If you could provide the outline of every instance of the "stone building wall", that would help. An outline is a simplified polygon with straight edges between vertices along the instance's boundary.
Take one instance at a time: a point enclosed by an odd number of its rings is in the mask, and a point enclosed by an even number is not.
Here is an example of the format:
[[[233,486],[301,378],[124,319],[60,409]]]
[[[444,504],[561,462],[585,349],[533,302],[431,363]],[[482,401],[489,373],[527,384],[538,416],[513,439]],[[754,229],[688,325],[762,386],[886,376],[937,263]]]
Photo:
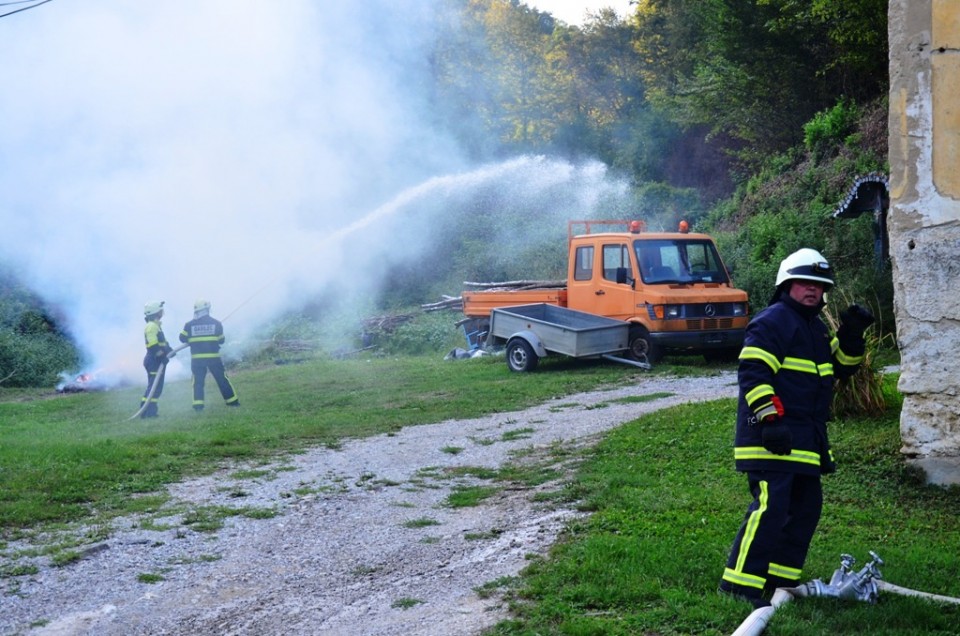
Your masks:
[[[901,351],[901,375],[899,387],[905,398],[900,422],[903,454],[926,471],[929,481],[941,484],[960,483],[960,0],[889,0],[890,86],[889,150],[890,172],[890,210],[888,218],[898,340]]]

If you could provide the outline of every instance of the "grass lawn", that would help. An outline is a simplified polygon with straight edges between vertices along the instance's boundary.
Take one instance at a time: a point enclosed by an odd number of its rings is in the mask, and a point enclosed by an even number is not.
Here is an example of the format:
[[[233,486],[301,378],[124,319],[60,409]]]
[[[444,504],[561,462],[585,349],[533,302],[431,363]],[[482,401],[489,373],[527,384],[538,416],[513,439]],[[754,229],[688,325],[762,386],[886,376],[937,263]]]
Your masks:
[[[388,433],[402,427],[517,409],[560,395],[634,380],[647,372],[629,366],[593,361],[545,360],[543,373],[511,374],[502,358],[447,362],[435,356],[336,360],[324,359],[231,372],[242,406],[238,409],[225,408],[211,379],[207,383],[207,409],[200,414],[193,411],[190,379],[167,383],[160,401],[160,418],[128,420],[139,407],[143,386],[98,393],[57,394],[52,391],[0,390],[0,529],[5,535],[43,523],[64,522],[99,516],[104,518],[139,509],[146,495],[184,477],[211,472],[230,460],[267,461],[309,446],[336,446],[342,438]]]
[[[534,561],[509,591],[518,619],[504,622],[491,633],[499,635],[597,635],[731,634],[753,608],[716,592],[731,542],[750,498],[745,478],[733,470],[732,433],[735,399],[704,404],[678,407],[645,416],[612,432],[594,449],[569,489],[569,498],[593,514],[570,530],[547,559]],[[824,478],[825,510],[802,578],[829,580],[843,553],[853,554],[861,568],[874,550],[886,561],[881,570],[886,581],[910,588],[959,598],[960,488],[925,487],[899,456],[898,403],[883,417],[832,422],[832,442],[839,461],[839,473]],[[876,605],[818,598],[795,601],[779,610],[765,633],[779,635],[846,634],[960,634],[960,606],[939,604],[883,593]]]
[[[224,407],[210,382],[206,412],[192,412],[189,380],[169,383],[161,400],[160,419],[128,421],[137,409],[142,387],[84,394],[0,390],[0,557],[6,560],[5,541],[45,527],[79,521],[107,526],[114,516],[162,505],[164,485],[191,475],[205,474],[236,459],[265,463],[314,445],[336,446],[342,438],[387,433],[409,426],[520,408],[574,392],[637,382],[650,373],[699,375],[725,368],[684,363],[661,365],[651,373],[618,364],[547,359],[536,374],[511,374],[502,359],[448,362],[432,358],[321,359],[230,373],[244,406],[235,410]],[[584,455],[582,468],[564,488],[563,499],[593,514],[569,528],[547,558],[535,559],[519,578],[490,583],[507,596],[515,615],[490,632],[500,635],[730,634],[748,613],[746,605],[715,593],[726,555],[749,497],[744,478],[732,469],[733,400],[663,410],[620,427]],[[840,464],[839,473],[825,478],[825,511],[807,563],[805,578],[829,579],[842,553],[853,554],[862,565],[872,549],[885,559],[884,577],[900,586],[960,597],[960,580],[956,576],[960,538],[960,489],[925,487],[899,456],[898,403],[890,387],[892,408],[884,417],[833,422],[832,439]],[[819,599],[796,601],[777,612],[768,634],[960,634],[960,608],[884,594],[876,606]],[[464,492],[464,505],[481,504],[486,492]],[[0,578],[30,575],[0,564]]]

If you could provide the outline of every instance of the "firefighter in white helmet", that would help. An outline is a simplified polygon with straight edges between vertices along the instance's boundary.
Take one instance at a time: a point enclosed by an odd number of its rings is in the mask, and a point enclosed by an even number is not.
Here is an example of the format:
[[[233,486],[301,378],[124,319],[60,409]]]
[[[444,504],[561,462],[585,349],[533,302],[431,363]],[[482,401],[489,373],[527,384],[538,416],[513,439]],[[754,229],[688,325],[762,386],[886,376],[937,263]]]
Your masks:
[[[197,411],[204,410],[204,385],[207,371],[211,373],[227,406],[238,407],[240,403],[234,387],[226,376],[224,366],[220,356],[220,348],[225,340],[222,323],[210,316],[210,302],[200,298],[194,305],[194,318],[185,324],[179,335],[179,340],[189,345],[191,352],[191,366],[193,377],[193,408]]]
[[[748,325],[738,368],[739,393],[735,443],[736,470],[746,474],[752,498],[734,542],[720,583],[720,590],[748,600],[755,607],[767,606],[775,588],[798,586],[802,570],[822,509],[821,475],[834,472],[836,467],[826,434],[835,380],[851,376],[862,362],[865,350],[864,331],[875,321],[870,311],[855,304],[840,313],[840,327],[833,338],[819,315],[826,302],[824,294],[834,286],[834,274],[828,262],[818,251],[804,247],[782,261],[776,280],[776,291],[769,306],[757,314]]]
[[[144,333],[144,338],[146,349],[143,365],[147,373],[147,386],[141,401],[141,418],[150,418],[158,416],[158,402],[163,390],[165,364],[174,355],[162,331],[161,320],[164,313],[164,301],[150,301],[144,305],[144,318],[146,323]]]

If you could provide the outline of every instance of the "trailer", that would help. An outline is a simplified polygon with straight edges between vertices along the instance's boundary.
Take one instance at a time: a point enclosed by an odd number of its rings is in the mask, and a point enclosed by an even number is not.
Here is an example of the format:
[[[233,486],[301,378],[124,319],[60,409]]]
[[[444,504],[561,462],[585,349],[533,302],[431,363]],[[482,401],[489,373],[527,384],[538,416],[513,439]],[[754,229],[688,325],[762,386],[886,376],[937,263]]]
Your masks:
[[[649,369],[651,365],[647,361],[630,360],[616,355],[629,349],[630,325],[623,321],[545,303],[493,308],[490,313],[490,323],[487,343],[495,346],[505,342],[507,364],[512,371],[519,372],[533,371],[539,363],[539,359],[553,353],[578,358],[598,357],[633,365],[642,368]]]

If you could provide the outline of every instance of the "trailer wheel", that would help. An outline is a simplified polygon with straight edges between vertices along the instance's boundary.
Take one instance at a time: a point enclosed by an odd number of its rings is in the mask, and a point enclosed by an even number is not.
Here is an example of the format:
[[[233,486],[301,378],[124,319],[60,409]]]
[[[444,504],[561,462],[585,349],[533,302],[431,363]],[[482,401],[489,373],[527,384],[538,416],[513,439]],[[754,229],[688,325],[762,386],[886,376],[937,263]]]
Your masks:
[[[663,352],[661,348],[653,343],[648,330],[644,327],[640,326],[635,326],[630,329],[629,357],[636,361],[645,362],[652,364],[660,361],[663,356]]]
[[[527,372],[535,370],[539,361],[539,357],[528,342],[522,338],[514,338],[508,342],[506,349],[506,357],[508,366],[512,372]]]

